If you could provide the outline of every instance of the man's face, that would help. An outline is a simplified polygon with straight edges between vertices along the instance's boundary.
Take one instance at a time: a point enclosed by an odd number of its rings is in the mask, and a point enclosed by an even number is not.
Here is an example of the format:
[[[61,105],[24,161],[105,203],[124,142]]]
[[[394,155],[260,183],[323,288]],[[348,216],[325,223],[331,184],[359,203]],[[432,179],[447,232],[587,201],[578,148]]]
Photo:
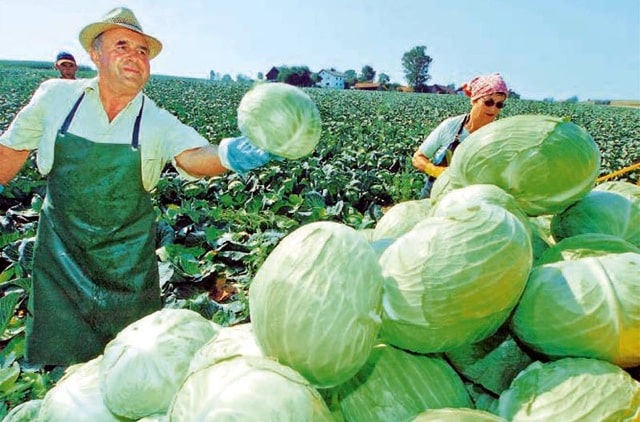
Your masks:
[[[60,72],[61,79],[75,79],[76,74],[77,70],[77,65],[70,61],[62,61],[55,65],[56,69]]]
[[[107,30],[102,35],[102,41],[98,50],[92,50],[91,55],[92,61],[96,64],[101,82],[118,93],[134,95],[143,89],[150,75],[150,64],[148,54],[148,45],[145,37],[137,32],[123,28]]]

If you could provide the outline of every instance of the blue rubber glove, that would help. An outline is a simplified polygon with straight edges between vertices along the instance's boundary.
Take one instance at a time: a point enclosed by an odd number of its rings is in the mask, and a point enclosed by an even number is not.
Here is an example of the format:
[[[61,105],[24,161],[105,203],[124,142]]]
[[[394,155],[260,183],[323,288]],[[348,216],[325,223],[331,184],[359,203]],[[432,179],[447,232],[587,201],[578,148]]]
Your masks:
[[[245,136],[233,138],[226,138],[221,141],[219,145],[218,151],[221,162],[223,166],[240,174],[244,174],[251,170],[262,166],[269,162],[274,157],[270,153],[251,144]]]
[[[5,188],[3,184],[2,186],[0,183],[0,194],[2,194]]]

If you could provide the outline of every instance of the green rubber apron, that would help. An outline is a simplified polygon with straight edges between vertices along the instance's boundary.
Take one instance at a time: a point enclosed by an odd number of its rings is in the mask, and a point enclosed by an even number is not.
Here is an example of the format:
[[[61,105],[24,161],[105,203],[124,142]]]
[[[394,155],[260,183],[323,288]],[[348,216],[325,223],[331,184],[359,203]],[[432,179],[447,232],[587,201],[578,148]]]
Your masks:
[[[57,135],[53,167],[48,177],[47,193],[41,210],[34,252],[33,281],[29,302],[26,355],[27,362],[54,365],[68,365],[89,360],[101,354],[106,344],[128,324],[159,309],[161,304],[155,246],[154,213],[149,193],[143,188],[141,177],[141,160],[138,145],[139,128],[144,100],[134,126],[131,144],[96,143],[66,132],[83,97],[84,93],[76,102]]]

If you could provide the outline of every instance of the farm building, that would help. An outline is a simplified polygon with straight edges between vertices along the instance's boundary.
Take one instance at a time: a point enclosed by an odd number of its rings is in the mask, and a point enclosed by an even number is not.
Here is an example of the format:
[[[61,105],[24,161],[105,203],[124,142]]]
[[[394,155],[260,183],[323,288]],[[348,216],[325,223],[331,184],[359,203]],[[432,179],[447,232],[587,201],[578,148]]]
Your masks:
[[[382,89],[380,83],[372,82],[357,82],[352,88],[352,89],[359,90],[378,90]]]
[[[326,88],[344,89],[345,85],[345,78],[344,74],[333,69],[322,69],[318,74],[320,81],[315,85],[319,87]]]
[[[272,67],[266,74],[265,77],[267,81],[271,81],[272,82],[277,81],[279,73],[280,73],[278,69],[276,67]]]

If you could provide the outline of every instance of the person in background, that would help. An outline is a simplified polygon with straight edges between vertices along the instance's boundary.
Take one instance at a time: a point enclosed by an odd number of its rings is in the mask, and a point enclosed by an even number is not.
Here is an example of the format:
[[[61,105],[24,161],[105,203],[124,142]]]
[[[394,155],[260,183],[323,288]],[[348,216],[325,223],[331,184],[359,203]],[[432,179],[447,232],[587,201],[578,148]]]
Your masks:
[[[76,79],[76,74],[78,69],[75,58],[72,54],[65,51],[59,52],[56,58],[55,67],[60,73],[60,78],[65,79],[69,79],[71,80]]]
[[[508,95],[508,87],[499,73],[494,73],[475,77],[470,82],[463,84],[462,88],[465,94],[470,98],[471,108],[468,113],[448,118],[441,122],[428,136],[417,149],[412,158],[412,165],[418,170],[427,174],[427,180],[420,194],[420,199],[430,197],[431,188],[437,177],[446,169],[457,146],[470,134],[495,120],[504,106]]]
[[[245,173],[278,158],[250,144],[245,137],[225,138],[217,145],[211,144],[194,129],[182,123],[168,111],[160,108],[142,92],[150,76],[150,63],[162,50],[161,41],[145,32],[130,8],[116,8],[99,20],[84,27],[79,34],[80,43],[88,53],[98,72],[96,78],[71,81],[52,79],[41,83],[30,101],[18,114],[0,139],[0,191],[21,169],[30,151],[36,149],[39,172],[47,176],[47,191],[40,214],[34,249],[31,293],[29,298],[26,337],[26,359],[30,364],[67,365],[88,360],[102,353],[105,345],[128,324],[161,308],[161,295],[155,246],[155,216],[150,193],[157,183],[165,164],[170,162],[182,176],[190,180],[219,175],[229,170]]]

